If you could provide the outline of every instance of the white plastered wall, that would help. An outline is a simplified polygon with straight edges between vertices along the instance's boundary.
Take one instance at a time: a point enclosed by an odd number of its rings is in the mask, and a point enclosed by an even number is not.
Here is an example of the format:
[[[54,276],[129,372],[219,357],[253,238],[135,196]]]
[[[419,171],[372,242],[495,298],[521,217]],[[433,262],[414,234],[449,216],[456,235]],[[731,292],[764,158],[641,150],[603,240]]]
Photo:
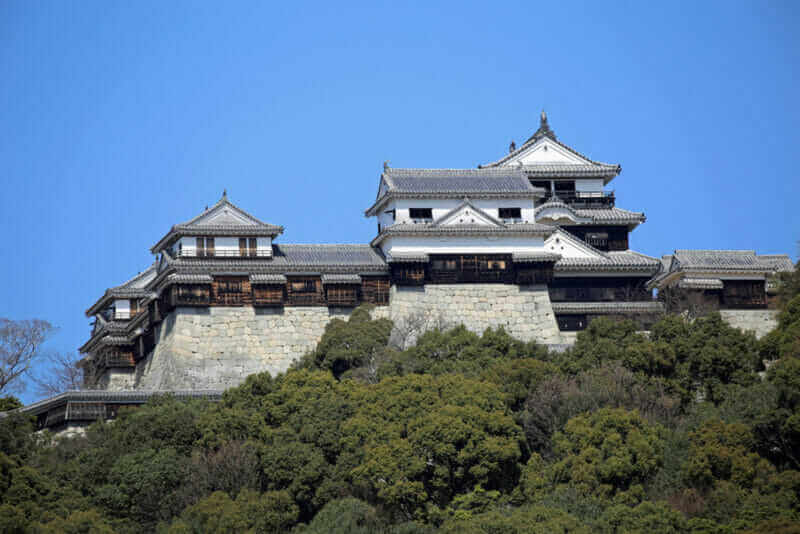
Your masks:
[[[565,238],[560,232],[556,232],[546,239],[543,246],[545,251],[559,254],[563,257],[568,258],[586,258],[597,257],[597,254],[592,250],[577,244],[570,239]]]
[[[115,312],[114,314],[115,318],[125,319],[130,318],[130,311],[131,313],[130,305],[130,301],[127,299],[118,299],[114,301],[114,308]]]
[[[415,254],[419,253],[440,254],[470,253],[481,254],[509,254],[515,252],[542,252],[544,244],[543,238],[534,236],[506,237],[465,236],[457,237],[397,236],[388,238],[380,245],[385,254],[397,253],[402,254]]]
[[[595,193],[603,191],[603,178],[599,179],[575,179],[575,188],[577,192],[588,193]]]
[[[576,155],[549,139],[543,138],[530,147],[529,149],[504,163],[505,166],[516,165],[520,162],[525,165],[531,165],[553,163],[582,164],[590,163],[589,161]]]
[[[388,202],[379,215],[379,221],[383,228],[394,223],[401,224],[408,224],[412,223],[409,213],[409,208],[432,208],[433,221],[440,218],[463,203],[463,197],[447,199],[399,199]],[[484,211],[495,218],[499,218],[499,208],[521,208],[521,221],[532,223],[535,219],[534,212],[535,208],[533,199],[469,199],[475,207]],[[396,218],[392,223],[390,215],[383,213],[392,209],[396,210]],[[381,219],[384,214],[385,218]]]
[[[239,237],[214,237],[215,254],[219,256],[239,256]],[[174,249],[175,253],[179,253],[184,256],[196,256],[197,252],[197,237],[181,237]],[[257,251],[259,256],[271,256],[272,252],[271,245],[271,238],[267,237],[259,237],[257,240]]]

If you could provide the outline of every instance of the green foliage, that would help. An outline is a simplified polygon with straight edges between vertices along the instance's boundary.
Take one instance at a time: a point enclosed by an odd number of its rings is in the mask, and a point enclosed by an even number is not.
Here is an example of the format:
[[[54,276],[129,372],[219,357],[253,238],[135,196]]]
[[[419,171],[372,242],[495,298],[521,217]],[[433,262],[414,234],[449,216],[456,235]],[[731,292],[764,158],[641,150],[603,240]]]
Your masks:
[[[560,510],[538,506],[524,506],[510,509],[496,509],[464,519],[456,518],[443,524],[439,532],[446,534],[496,534],[588,534],[591,530],[575,518]]]
[[[16,409],[23,407],[23,405],[17,397],[11,396],[0,397],[0,412],[10,411]]]
[[[680,411],[680,401],[667,393],[667,387],[660,381],[648,380],[623,367],[617,362],[608,362],[598,367],[584,371],[575,376],[554,376],[544,381],[529,394],[519,418],[524,428],[529,448],[547,458],[553,458],[552,437],[557,430],[562,429],[568,420],[582,413],[596,410],[604,407],[636,410],[650,421],[669,425],[673,424]]]
[[[770,475],[774,473],[774,468],[768,462],[752,451],[755,440],[749,428],[742,424],[726,424],[716,419],[705,423],[700,429],[690,434],[690,454],[685,468],[687,480],[696,487],[709,488],[718,480],[728,480],[741,487],[763,486]]]
[[[35,531],[43,534],[114,534],[114,530],[111,523],[104,518],[96,509],[91,509],[84,511],[79,510],[71,513],[63,520],[57,519],[38,527]]]
[[[392,322],[387,319],[371,319],[369,307],[362,305],[355,310],[346,321],[337,318],[330,321],[326,326],[325,331],[319,343],[314,351],[305,356],[300,366],[308,368],[325,369],[331,371],[336,378],[352,368],[373,365],[378,355],[386,349],[392,328]]]
[[[386,534],[561,532],[682,532],[793,531],[800,516],[800,359],[795,357],[800,300],[787,302],[777,330],[761,342],[724,324],[717,314],[692,321],[669,315],[654,325],[649,337],[637,332],[634,322],[594,320],[570,352],[552,354],[539,345],[517,341],[500,327],[477,335],[463,327],[421,334],[416,345],[400,350],[389,346],[390,321],[370,319],[368,308],[359,308],[348,321],[332,321],[319,345],[296,368],[276,377],[263,372],[226,391],[220,403],[186,402],[162,396],[137,409],[122,410],[113,424],[94,423],[83,437],[56,440],[34,432],[33,419],[12,413],[0,419],[0,532],[192,533],[207,532],[342,532]],[[760,377],[762,357],[777,361]]]
[[[343,443],[351,466],[350,476],[355,486],[403,517],[410,519],[422,514],[425,503],[430,502],[440,507],[446,506],[455,495],[471,491],[478,483],[488,489],[512,489],[516,479],[522,435],[507,410],[503,393],[494,385],[451,375],[436,377],[425,375],[411,375],[406,377],[387,379],[374,386],[363,388],[356,402],[359,410],[345,423]]]
[[[19,413],[10,413],[0,419],[0,451],[11,457],[27,458],[36,448],[36,440],[33,434],[34,429],[33,418]]]
[[[367,534],[380,531],[382,523],[374,507],[360,500],[353,498],[344,498],[330,502],[317,513],[312,522],[300,532],[304,534]]]
[[[296,523],[299,511],[287,492],[268,492],[263,494],[250,490],[243,490],[234,501],[225,492],[217,491],[184,510],[180,517],[165,531],[169,534],[181,534],[186,533],[201,534],[276,533],[286,532]]]
[[[547,468],[545,476],[553,485],[569,484],[582,493],[608,497],[616,496],[621,502],[640,498],[641,486],[662,466],[663,442],[660,436],[661,428],[656,425],[649,425],[638,413],[619,409],[602,408],[593,413],[577,416],[568,421],[562,432],[557,432],[554,438],[555,450],[558,460]]]
[[[798,295],[800,295],[800,262],[798,262],[792,272],[779,273],[775,278],[777,283],[778,293],[778,299],[780,304],[785,307],[788,302]]]
[[[171,447],[159,450],[149,449],[121,456],[114,464],[109,473],[107,483],[98,489],[97,499],[104,507],[110,515],[127,516],[144,525],[153,525],[159,521],[168,519],[180,511],[186,504],[179,492],[187,475],[188,460]]]
[[[678,512],[661,503],[644,502],[634,507],[630,507],[623,505],[612,506],[607,509],[596,526],[596,531],[606,533],[649,534],[653,533],[666,534],[675,534],[687,532],[688,526],[685,518]]]

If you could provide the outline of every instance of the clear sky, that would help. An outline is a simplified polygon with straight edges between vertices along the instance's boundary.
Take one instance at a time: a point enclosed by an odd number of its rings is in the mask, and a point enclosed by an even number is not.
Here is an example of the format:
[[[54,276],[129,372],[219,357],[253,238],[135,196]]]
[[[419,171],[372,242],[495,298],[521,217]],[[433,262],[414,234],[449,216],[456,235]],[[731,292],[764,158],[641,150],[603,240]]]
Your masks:
[[[622,165],[622,174],[613,181],[619,207],[645,212],[649,220],[632,234],[632,248],[656,256],[681,248],[755,249],[760,253],[789,253],[796,261],[800,224],[797,148],[800,143],[800,3],[787,1],[737,2],[362,2],[42,2],[5,0],[0,3],[0,219],[2,231],[0,317],[46,319],[61,328],[47,348],[72,351],[88,338],[89,322],[83,312],[107,289],[150,265],[149,248],[171,227],[217,201],[225,187],[231,200],[263,220],[286,227],[280,243],[369,242],[377,224],[362,215],[374,198],[383,160],[396,167],[474,167],[502,156],[513,138],[519,146],[537,127],[539,112],[544,108],[559,139],[594,159]]]

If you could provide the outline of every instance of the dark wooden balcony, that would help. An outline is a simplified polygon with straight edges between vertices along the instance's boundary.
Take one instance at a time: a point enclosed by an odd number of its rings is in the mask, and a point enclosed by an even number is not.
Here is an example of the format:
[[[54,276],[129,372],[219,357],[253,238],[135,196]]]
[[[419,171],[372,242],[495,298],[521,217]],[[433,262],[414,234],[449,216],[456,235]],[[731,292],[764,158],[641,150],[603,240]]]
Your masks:
[[[281,285],[276,284],[274,285],[265,285],[253,286],[252,297],[252,305],[258,307],[282,307],[285,302],[285,293],[286,295],[285,285],[281,284]]]
[[[389,303],[390,291],[390,282],[388,278],[376,277],[370,278],[362,278],[362,283],[361,292],[363,301],[369,303],[379,305],[384,305]]]
[[[554,279],[548,288],[551,302],[635,302],[652,300],[652,292],[646,289],[644,279],[613,278],[560,278]]]
[[[592,194],[580,193],[572,191],[556,191],[556,196],[558,199],[574,208],[581,209],[585,208],[589,209],[594,208],[611,208],[615,206],[615,194],[613,191],[609,192],[603,192],[599,194]],[[554,195],[548,190],[542,199],[537,200],[537,206],[543,204],[551,199]]]
[[[128,368],[135,367],[134,353],[133,348],[127,351],[119,350],[112,350],[105,353],[104,362],[104,366],[107,368]]]
[[[432,283],[514,283],[515,277],[511,255],[437,255],[431,257],[428,280]]]
[[[106,405],[102,403],[86,402],[79,402],[75,403],[71,402],[67,404],[67,410],[66,419],[72,421],[94,421],[98,419],[106,419]]]
[[[351,285],[337,285],[331,286],[326,289],[328,306],[341,307],[356,307],[359,303],[359,285]]]
[[[426,277],[426,268],[425,264],[391,264],[391,270],[392,282],[398,285],[409,286],[420,286],[424,285]]]
[[[208,306],[211,302],[211,286],[207,284],[183,284],[171,287],[170,296],[170,304],[172,307],[179,306]]]
[[[524,264],[516,268],[516,279],[515,283],[522,285],[547,284],[551,283],[553,278],[553,269],[554,263],[542,263],[535,266],[536,267]]]

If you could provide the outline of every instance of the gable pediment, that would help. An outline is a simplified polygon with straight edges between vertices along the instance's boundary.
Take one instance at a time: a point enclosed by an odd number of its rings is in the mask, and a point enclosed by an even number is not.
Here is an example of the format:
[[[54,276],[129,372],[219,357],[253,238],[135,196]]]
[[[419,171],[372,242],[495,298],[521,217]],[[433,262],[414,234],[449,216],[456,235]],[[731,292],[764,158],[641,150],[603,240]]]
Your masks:
[[[558,229],[545,240],[544,246],[546,252],[551,252],[560,254],[564,258],[597,259],[602,261],[606,258],[603,253],[586,244],[565,231]]]
[[[432,226],[444,226],[463,225],[497,227],[506,227],[503,223],[486,212],[476,207],[466,199],[461,205],[441,217],[432,223]]]
[[[533,144],[507,160],[503,166],[518,165],[560,164],[568,164],[579,165],[592,164],[593,162],[576,154],[566,149],[559,143],[547,137],[543,137]]]
[[[258,224],[253,219],[246,214],[228,204],[229,205],[221,206],[203,214],[192,222],[189,226],[196,227],[221,225],[230,226],[255,226]]]

